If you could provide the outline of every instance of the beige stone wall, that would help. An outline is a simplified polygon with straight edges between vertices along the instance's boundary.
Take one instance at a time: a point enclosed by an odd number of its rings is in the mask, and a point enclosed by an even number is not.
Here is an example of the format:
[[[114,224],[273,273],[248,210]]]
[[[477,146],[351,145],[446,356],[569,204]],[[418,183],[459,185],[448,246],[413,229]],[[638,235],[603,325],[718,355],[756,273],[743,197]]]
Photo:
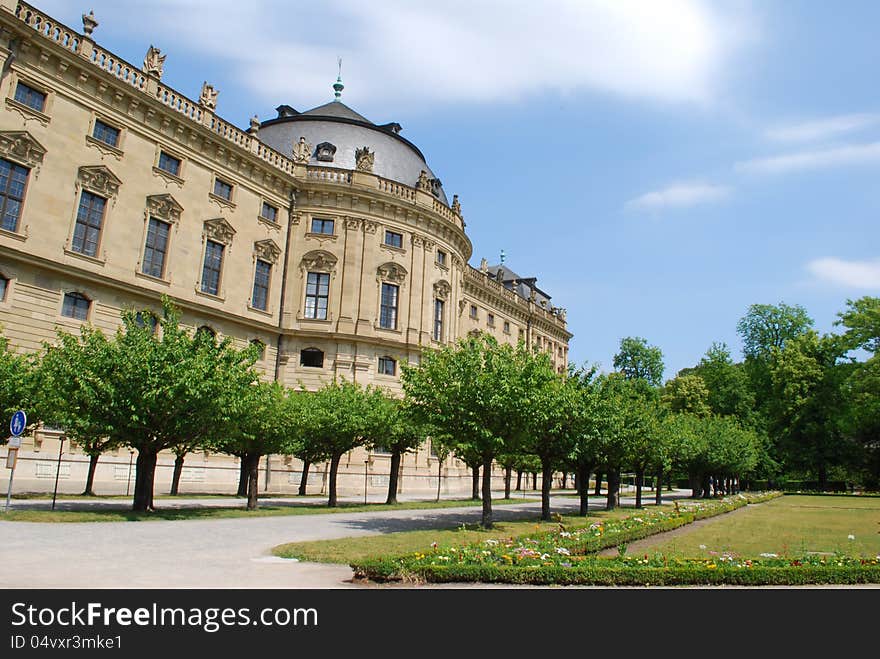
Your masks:
[[[256,339],[268,346],[258,365],[267,380],[277,376],[287,386],[315,389],[335,376],[380,385],[399,393],[399,364],[418,361],[422,349],[450,343],[474,330],[488,332],[505,342],[524,340],[548,348],[559,366],[566,364],[569,335],[561,317],[520,298],[466,264],[473,251],[461,215],[428,193],[364,172],[300,165],[219,118],[211,109],[176,92],[81,35],[22,3],[0,1],[0,156],[31,170],[17,231],[0,230],[0,276],[10,280],[0,306],[0,324],[15,350],[28,353],[53,340],[58,328],[76,332],[83,322],[62,316],[63,294],[78,291],[91,300],[87,322],[109,333],[115,330],[125,307],[158,309],[161,295],[168,294],[182,310],[182,321],[193,328],[206,325],[242,346]],[[97,253],[92,258],[71,249],[77,210],[84,189],[107,198]],[[147,224],[151,215],[171,224],[165,269],[159,279],[142,273]],[[330,274],[328,319],[305,318],[305,282],[309,271]],[[199,290],[206,239],[225,243],[220,289],[216,296]],[[251,303],[256,258],[272,262],[267,310],[256,310]],[[390,329],[379,327],[381,282],[399,285],[397,325]],[[19,81],[46,94],[45,108],[38,112],[13,99]],[[415,478],[436,479],[424,451],[404,460]],[[121,131],[115,148],[91,136],[98,120]],[[322,368],[301,366],[300,353],[304,348],[317,348],[325,354]],[[182,161],[177,176],[157,169],[162,151]],[[442,340],[433,339],[434,301],[444,300]],[[450,460],[450,483],[462,476],[466,492],[471,487],[463,464]],[[363,476],[364,451],[355,451],[342,464]],[[392,357],[398,364],[394,377],[377,373],[379,357]],[[313,218],[334,220],[332,235],[311,232]],[[213,194],[217,178],[233,186],[230,201]],[[386,230],[403,235],[401,248],[385,245]],[[274,223],[260,216],[264,202],[278,209]],[[231,467],[220,458],[212,457],[220,474]],[[478,306],[477,318],[470,318],[470,305]],[[438,251],[445,253],[445,264],[438,263]]]

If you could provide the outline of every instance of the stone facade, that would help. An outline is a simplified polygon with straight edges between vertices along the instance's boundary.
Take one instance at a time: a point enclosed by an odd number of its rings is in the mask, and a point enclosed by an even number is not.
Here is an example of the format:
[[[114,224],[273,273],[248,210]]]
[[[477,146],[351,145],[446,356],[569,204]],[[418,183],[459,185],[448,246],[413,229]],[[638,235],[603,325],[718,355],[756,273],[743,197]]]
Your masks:
[[[0,324],[15,350],[36,351],[61,328],[75,332],[84,322],[114,332],[124,307],[159,309],[160,296],[167,293],[181,309],[184,324],[207,327],[241,345],[259,340],[266,348],[258,364],[265,378],[314,389],[335,376],[400,391],[399,363],[417,362],[422,349],[448,344],[473,331],[490,332],[503,342],[523,340],[549,350],[559,370],[567,364],[569,338],[563,312],[522,296],[468,263],[472,253],[457,195],[451,207],[427,184],[387,179],[376,173],[384,156],[361,144],[342,145],[357,150],[357,165],[349,169],[309,160],[312,146],[301,139],[282,153],[261,139],[258,120],[245,132],[217,116],[218,92],[206,82],[197,102],[159,82],[165,58],[151,45],[142,67],[127,63],[96,44],[90,27],[80,34],[23,2],[0,0],[0,160],[10,179],[25,180],[24,187],[0,189],[5,209],[0,230]],[[229,491],[237,481],[237,467],[230,457],[197,455],[188,457],[182,490]],[[340,466],[340,493],[363,492],[364,484],[381,489],[387,459],[355,450]],[[39,465],[57,451],[57,432],[25,441],[15,490],[44,488]],[[438,466],[427,447],[404,458],[402,488],[436,491]],[[98,492],[125,490],[129,454],[123,450],[105,457],[95,479]],[[294,457],[272,456],[267,488],[282,491],[295,490],[301,465]],[[469,491],[470,481],[464,466],[452,457],[443,467],[447,491]],[[85,459],[73,447],[67,454],[72,484]],[[310,484],[317,488],[325,466],[315,465]],[[171,479],[159,464],[157,492]],[[395,308],[382,310],[383,291]],[[397,136],[399,124],[386,130]]]

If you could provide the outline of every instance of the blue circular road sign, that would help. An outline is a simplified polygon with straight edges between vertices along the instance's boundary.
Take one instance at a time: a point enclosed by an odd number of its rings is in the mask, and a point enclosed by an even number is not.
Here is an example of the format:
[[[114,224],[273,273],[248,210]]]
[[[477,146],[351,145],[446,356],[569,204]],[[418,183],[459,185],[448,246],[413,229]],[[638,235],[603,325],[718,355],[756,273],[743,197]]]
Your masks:
[[[10,424],[10,429],[11,433],[14,437],[18,437],[23,433],[26,426],[27,420],[26,414],[22,409],[13,414]]]

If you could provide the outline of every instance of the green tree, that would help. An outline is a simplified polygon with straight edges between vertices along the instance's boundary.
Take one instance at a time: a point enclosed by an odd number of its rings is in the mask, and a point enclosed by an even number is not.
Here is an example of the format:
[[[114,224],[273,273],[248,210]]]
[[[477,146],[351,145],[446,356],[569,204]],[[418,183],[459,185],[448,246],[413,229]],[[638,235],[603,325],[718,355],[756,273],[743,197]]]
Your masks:
[[[621,339],[618,353],[614,356],[613,363],[614,368],[623,374],[628,380],[643,380],[652,386],[660,386],[664,369],[662,352],[659,347],[649,345],[646,339],[639,337],[628,337]]]
[[[700,375],[692,374],[680,375],[666,382],[661,398],[662,402],[673,412],[685,412],[699,416],[707,416],[710,412],[709,400],[710,392],[703,379]]]
[[[218,343],[206,333],[198,332],[193,336],[179,324],[179,312],[166,297],[158,333],[140,322],[135,311],[123,311],[123,324],[112,343],[114,369],[112,374],[113,398],[107,402],[105,413],[115,439],[137,451],[133,511],[145,511],[153,509],[153,486],[158,452],[197,438],[206,441],[210,438],[227,435],[238,414],[237,401],[245,397],[249,387],[257,381],[258,375],[252,366],[258,357],[256,348],[235,349],[229,337]]]
[[[377,398],[376,419],[373,447],[380,447],[391,453],[388,490],[386,504],[397,504],[397,494],[401,461],[405,454],[417,448],[424,442],[429,429],[421,422],[408,401],[393,398],[386,396],[380,403]]]
[[[101,454],[118,445],[118,438],[114,437],[114,427],[109,423],[106,411],[108,404],[114,400],[114,356],[113,345],[104,334],[88,325],[81,328],[79,337],[59,329],[56,344],[43,343],[44,352],[34,372],[34,407],[39,417],[63,428],[66,436],[89,457],[89,466],[83,496],[94,496],[94,477]]]
[[[18,410],[32,407],[29,401],[31,393],[35,388],[31,386],[34,381],[31,375],[34,367],[32,361],[27,357],[13,351],[10,347],[6,338],[0,335],[0,422],[3,428],[8,428],[13,414]],[[39,414],[34,414],[32,410],[26,409],[29,414],[28,419],[29,425],[37,421]],[[0,433],[0,441],[6,443],[6,432]]]
[[[834,324],[843,326],[848,329],[844,335],[847,347],[851,349],[862,348],[876,355],[880,350],[880,298],[876,297],[865,296],[857,300],[847,300],[847,310],[838,314],[838,319]]]
[[[445,429],[452,450],[459,456],[479,455],[482,468],[482,525],[487,528],[492,527],[491,483],[492,463],[500,454],[515,452],[519,449],[528,420],[523,403],[528,400],[527,378],[522,377],[521,364],[527,351],[524,345],[513,347],[499,344],[494,338],[484,335],[460,340],[458,344],[424,352],[418,367],[405,366],[402,370],[402,382],[405,393],[422,416],[431,426]]]
[[[715,342],[711,345],[692,373],[701,377],[708,390],[707,403],[712,413],[723,416],[734,416],[744,423],[754,425],[754,409],[755,401],[748,377],[742,364],[734,363],[727,344]]]
[[[829,467],[845,464],[853,455],[852,446],[847,440],[844,430],[850,400],[843,385],[853,370],[852,364],[838,362],[846,350],[838,336],[820,336],[813,330],[789,340],[784,348],[775,350],[772,361],[771,374],[773,401],[770,407],[773,431],[780,440],[780,447],[787,467],[806,469],[814,474],[821,490],[827,485]]]
[[[385,395],[381,389],[372,386],[364,387],[357,383],[340,380],[329,382],[313,393],[307,395],[311,397],[304,413],[302,440],[308,447],[307,451],[313,455],[323,455],[330,460],[328,506],[333,507],[337,505],[337,480],[339,464],[344,454],[360,446],[381,442],[385,438],[384,431],[387,427],[387,417],[382,413],[385,409]]]
[[[574,404],[572,412],[575,424],[573,440],[567,462],[575,472],[579,498],[579,514],[586,517],[589,507],[589,476],[599,462],[599,436],[605,420],[600,416],[607,411],[600,403],[597,380],[597,367],[593,366],[589,368],[571,369],[568,379],[569,386],[573,388]]]

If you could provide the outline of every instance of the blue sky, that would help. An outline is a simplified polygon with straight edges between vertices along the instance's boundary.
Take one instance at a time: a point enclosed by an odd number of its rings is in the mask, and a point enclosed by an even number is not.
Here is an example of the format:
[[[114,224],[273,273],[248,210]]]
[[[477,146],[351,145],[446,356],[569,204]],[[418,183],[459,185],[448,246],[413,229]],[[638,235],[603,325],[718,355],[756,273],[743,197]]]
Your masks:
[[[138,66],[151,43],[167,54],[163,82],[196,99],[204,79],[219,88],[218,113],[243,128],[253,114],[268,120],[282,102],[303,111],[332,99],[337,56],[343,57],[344,102],[377,123],[400,122],[405,136],[420,147],[448,193],[459,194],[474,250],[472,264],[507,253],[506,265],[523,275],[535,275],[556,304],[567,308],[573,362],[597,362],[608,371],[621,336],[642,336],[665,352],[666,378],[697,361],[713,341],[726,341],[740,358],[736,324],[751,303],[802,304],[822,331],[828,331],[848,298],[880,294],[880,102],[875,67],[880,58],[880,2],[862,2],[549,0],[538,3],[486,0],[342,2],[160,0],[119,2],[92,0],[98,43]],[[50,0],[38,6],[78,30],[83,6],[64,0]]]

